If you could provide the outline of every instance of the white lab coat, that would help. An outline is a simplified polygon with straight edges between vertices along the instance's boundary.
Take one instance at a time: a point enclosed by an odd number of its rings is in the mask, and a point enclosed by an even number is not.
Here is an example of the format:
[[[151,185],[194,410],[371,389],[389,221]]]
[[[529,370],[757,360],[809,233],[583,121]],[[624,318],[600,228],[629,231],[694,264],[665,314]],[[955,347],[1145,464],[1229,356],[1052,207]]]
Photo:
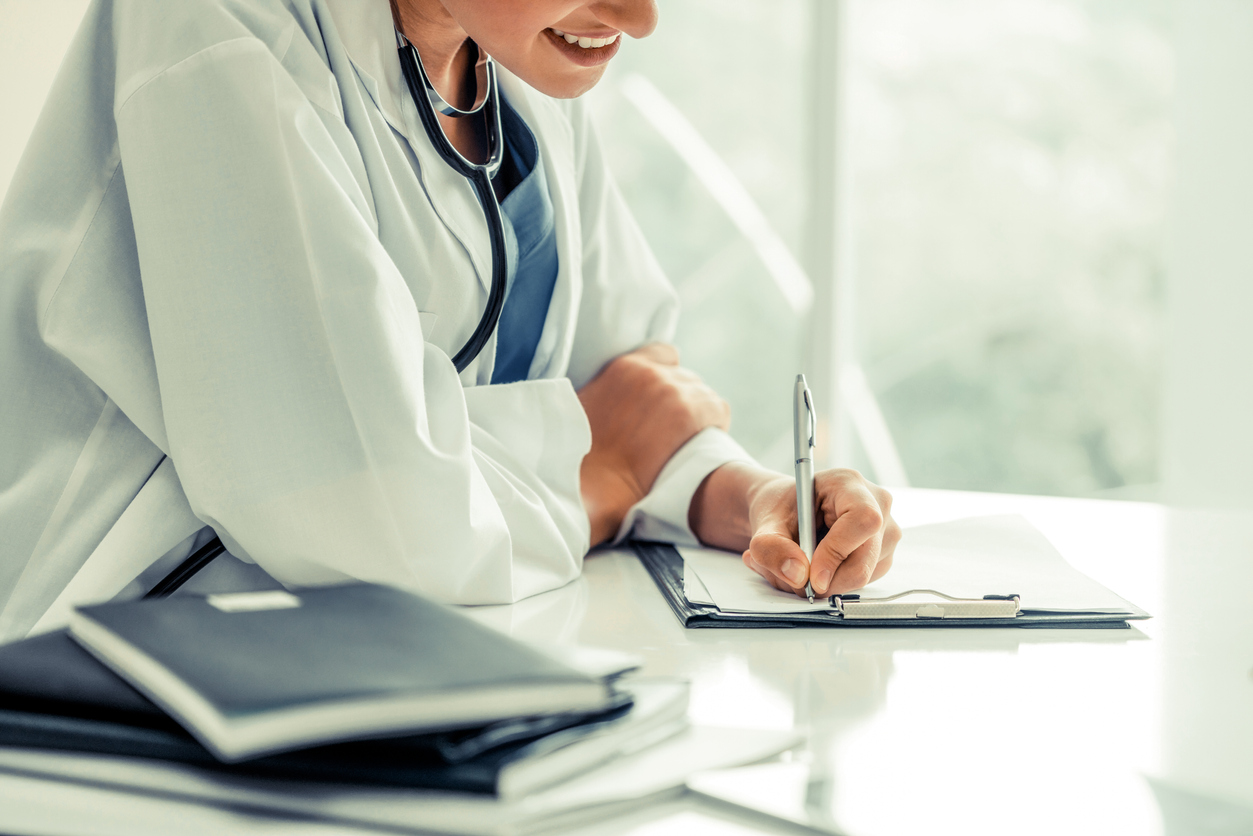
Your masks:
[[[316,585],[356,578],[395,585],[455,603],[509,603],[575,579],[590,537],[579,491],[579,466],[591,436],[575,392],[612,357],[673,333],[677,301],[611,180],[582,104],[549,99],[502,71],[502,90],[539,137],[555,211],[560,271],[528,381],[490,386],[494,341],[459,377],[449,359],[480,319],[491,279],[488,234],[471,187],[436,156],[401,78],[387,0],[95,0],[76,36],[0,213],[0,638],[63,624],[72,604],[137,593],[135,579],[176,565],[213,526],[232,552],[287,585]],[[703,477],[724,462],[748,457],[724,433],[707,430],[681,449],[623,527],[646,536],[688,541],[687,504]]]

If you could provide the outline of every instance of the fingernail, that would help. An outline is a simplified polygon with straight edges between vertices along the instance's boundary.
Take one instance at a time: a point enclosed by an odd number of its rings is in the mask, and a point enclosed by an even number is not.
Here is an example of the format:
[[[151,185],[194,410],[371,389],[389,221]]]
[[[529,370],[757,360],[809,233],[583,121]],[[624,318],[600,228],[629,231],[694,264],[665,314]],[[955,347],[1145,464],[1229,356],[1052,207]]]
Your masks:
[[[787,579],[795,586],[799,586],[805,582],[806,576],[806,568],[802,563],[796,560],[789,560],[782,566],[782,572]]]
[[[811,584],[815,591],[821,594],[826,592],[834,573],[830,567],[826,566],[822,566],[814,570],[811,580]]]

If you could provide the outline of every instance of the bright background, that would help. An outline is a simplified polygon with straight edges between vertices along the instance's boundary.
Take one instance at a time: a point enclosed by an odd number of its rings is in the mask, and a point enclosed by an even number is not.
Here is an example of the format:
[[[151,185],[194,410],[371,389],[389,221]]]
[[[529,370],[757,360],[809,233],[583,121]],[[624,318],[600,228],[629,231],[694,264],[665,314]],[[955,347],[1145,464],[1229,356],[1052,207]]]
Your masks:
[[[763,462],[790,471],[790,387],[797,371],[809,375],[826,422],[820,452],[827,461],[858,466],[885,483],[1063,495],[1157,498],[1166,459],[1179,474],[1198,461],[1192,484],[1253,484],[1227,455],[1243,435],[1235,418],[1215,429],[1203,417],[1249,408],[1248,263],[1234,233],[1214,239],[1203,212],[1236,219],[1249,199],[1221,163],[1253,152],[1233,141],[1219,142],[1243,116],[1253,70],[1244,65],[1234,26],[1248,12],[1235,0],[685,0],[661,0],[662,25],[652,38],[626,44],[593,98],[607,152],[630,204],[686,305],[678,340],[685,361],[726,395],[734,407],[733,433]],[[84,3],[80,0],[0,0],[0,194],[7,184]],[[1182,156],[1175,145],[1181,48],[1193,67],[1193,95],[1183,102],[1193,140]],[[1164,322],[1175,322],[1175,351],[1167,352]],[[1166,263],[1171,240],[1179,241],[1172,270]],[[1189,446],[1200,435],[1210,446],[1200,453]]]
[[[816,33],[819,0],[664,0],[662,26],[654,37],[624,49],[597,95],[604,135],[631,204],[687,304],[679,342],[685,358],[731,398],[737,434],[750,450],[777,467],[790,464],[789,386],[796,371],[814,375],[803,338],[807,312],[793,311],[723,206],[643,112],[636,73],[676,106],[738,181],[800,262],[807,263],[806,214],[815,201],[814,157],[843,152],[846,232],[842,276],[851,287],[851,362],[860,367],[897,451],[905,478],[915,485],[1048,494],[1151,497],[1156,495],[1162,338],[1163,235],[1172,145],[1171,112],[1174,64],[1165,0],[847,0],[835,37]],[[816,45],[845,52],[838,82],[843,101],[839,137],[811,131]],[[836,458],[878,471],[857,432]]]

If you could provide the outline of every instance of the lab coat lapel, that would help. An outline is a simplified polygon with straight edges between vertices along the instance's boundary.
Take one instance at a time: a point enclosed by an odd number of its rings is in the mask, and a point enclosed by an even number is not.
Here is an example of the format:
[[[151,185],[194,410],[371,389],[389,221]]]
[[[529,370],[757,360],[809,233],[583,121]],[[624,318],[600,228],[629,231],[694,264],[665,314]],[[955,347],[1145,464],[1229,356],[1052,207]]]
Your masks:
[[[442,160],[426,134],[402,73],[396,50],[395,32],[388,3],[357,0],[322,0],[359,78],[388,123],[409,145],[418,163],[418,176],[429,201],[448,229],[465,248],[484,291],[490,291],[491,274],[490,239],[477,198],[471,185]]]

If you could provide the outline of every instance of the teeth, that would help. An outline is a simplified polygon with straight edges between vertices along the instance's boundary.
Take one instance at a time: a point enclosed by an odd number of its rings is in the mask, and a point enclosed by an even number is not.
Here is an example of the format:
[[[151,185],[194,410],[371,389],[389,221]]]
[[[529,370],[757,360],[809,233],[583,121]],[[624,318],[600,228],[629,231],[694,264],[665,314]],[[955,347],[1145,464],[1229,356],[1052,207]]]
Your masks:
[[[561,37],[568,43],[573,45],[576,44],[585,49],[600,48],[611,44],[617,40],[618,33],[609,38],[601,39],[596,39],[568,34],[556,29],[550,30],[559,37]]]

